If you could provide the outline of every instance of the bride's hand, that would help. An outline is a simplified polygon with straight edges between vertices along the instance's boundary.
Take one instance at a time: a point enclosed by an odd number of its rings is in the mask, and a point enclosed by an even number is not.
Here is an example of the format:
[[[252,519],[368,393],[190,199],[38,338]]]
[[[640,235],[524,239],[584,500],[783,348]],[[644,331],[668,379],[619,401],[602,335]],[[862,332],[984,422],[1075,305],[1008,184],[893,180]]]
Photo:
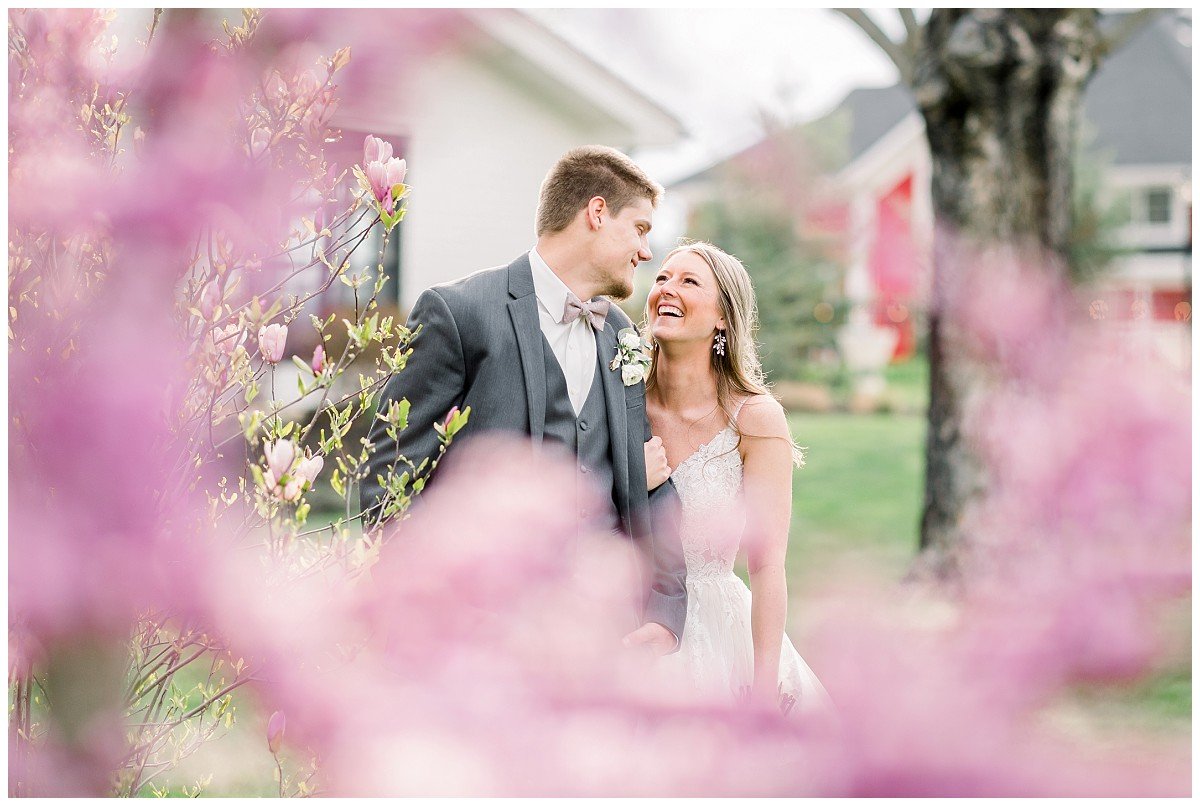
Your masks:
[[[671,469],[668,465],[666,454],[661,438],[654,435],[644,446],[648,490],[653,490],[667,481],[671,473]]]

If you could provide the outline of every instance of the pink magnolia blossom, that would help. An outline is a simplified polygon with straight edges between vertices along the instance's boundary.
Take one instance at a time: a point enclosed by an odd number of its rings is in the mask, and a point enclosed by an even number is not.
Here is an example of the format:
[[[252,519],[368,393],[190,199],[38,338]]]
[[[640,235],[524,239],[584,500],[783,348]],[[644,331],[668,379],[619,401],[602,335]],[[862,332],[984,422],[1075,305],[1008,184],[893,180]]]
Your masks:
[[[314,351],[311,363],[312,369],[315,375],[319,375],[324,372],[326,365],[326,356],[324,348],[322,344],[318,344]]]
[[[392,191],[395,185],[403,182],[406,174],[406,160],[392,157],[385,162],[375,161],[368,163],[365,167],[365,172],[371,185],[372,192],[376,199],[382,203],[393,204]]]
[[[279,440],[267,443],[264,447],[264,454],[267,462],[268,470],[276,479],[282,478],[291,471],[297,452],[296,444],[290,440]]]
[[[264,473],[264,486],[269,493],[279,499],[288,502],[292,502],[298,499],[303,492],[304,480],[295,474],[277,477],[275,473],[269,470]],[[281,478],[286,480],[281,483]]]
[[[315,481],[323,466],[324,462],[323,457],[317,455],[302,459],[296,468],[295,474],[298,478],[303,480],[307,486],[311,486]]]
[[[283,357],[288,330],[287,325],[277,323],[261,327],[259,333],[259,350],[265,360],[270,363],[278,363]]]
[[[393,157],[386,161],[385,165],[386,171],[386,180],[389,190],[398,184],[402,184],[406,176],[406,160]]]
[[[281,711],[275,711],[270,716],[267,727],[267,736],[268,748],[272,754],[277,754],[281,747],[283,738],[286,728],[286,715]]]
[[[370,184],[372,193],[377,201],[384,202],[390,195],[390,187],[386,183],[386,170],[385,163],[381,161],[373,161],[368,163],[364,167],[364,171]]]
[[[315,478],[323,466],[323,459],[316,457],[302,460],[297,466],[298,449],[295,443],[290,440],[278,440],[264,445],[264,453],[267,463],[267,469],[264,475],[264,487],[268,492],[281,500],[288,502],[296,501]]]
[[[285,484],[276,488],[276,493],[279,498],[286,502],[294,502],[298,500],[303,492],[304,488],[304,480],[298,477],[293,477]]]
[[[393,148],[390,143],[381,139],[371,135],[367,135],[364,142],[364,151],[363,164],[367,165],[373,162],[386,162],[393,157]]]
[[[399,197],[392,194],[395,186],[403,183],[406,176],[406,160],[393,157],[391,144],[368,135],[364,145],[364,172],[369,182],[372,194],[390,214],[395,212],[395,203]]]

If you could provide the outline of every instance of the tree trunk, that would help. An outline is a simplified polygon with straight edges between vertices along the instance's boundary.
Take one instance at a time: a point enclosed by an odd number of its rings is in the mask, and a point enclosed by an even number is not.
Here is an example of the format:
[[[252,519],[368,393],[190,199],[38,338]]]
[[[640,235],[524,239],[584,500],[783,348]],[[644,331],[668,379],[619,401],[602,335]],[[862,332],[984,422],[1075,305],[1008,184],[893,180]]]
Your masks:
[[[980,243],[1012,246],[1040,257],[1050,270],[1064,265],[1071,222],[1072,159],[1083,90],[1095,68],[1100,50],[1099,13],[1094,9],[935,9],[927,22],[913,67],[912,89],[925,121],[933,166],[932,196],[938,227],[935,237],[929,340],[930,382],[924,508],[919,542],[927,561],[938,571],[953,568],[954,550],[961,542],[964,515],[973,499],[987,489],[987,479],[962,434],[964,408],[979,385],[982,371],[956,348],[963,340],[945,306],[954,297],[946,290],[964,268],[957,256],[963,234]]]

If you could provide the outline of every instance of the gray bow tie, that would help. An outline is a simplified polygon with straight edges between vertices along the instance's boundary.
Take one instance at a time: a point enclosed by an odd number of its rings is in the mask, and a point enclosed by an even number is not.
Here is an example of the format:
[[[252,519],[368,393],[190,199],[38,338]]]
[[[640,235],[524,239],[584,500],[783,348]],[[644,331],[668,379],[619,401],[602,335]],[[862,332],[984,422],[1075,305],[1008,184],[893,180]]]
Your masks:
[[[611,304],[609,300],[603,297],[597,296],[585,303],[568,290],[562,321],[565,325],[574,321],[586,312],[590,324],[597,331],[603,331],[607,314]]]

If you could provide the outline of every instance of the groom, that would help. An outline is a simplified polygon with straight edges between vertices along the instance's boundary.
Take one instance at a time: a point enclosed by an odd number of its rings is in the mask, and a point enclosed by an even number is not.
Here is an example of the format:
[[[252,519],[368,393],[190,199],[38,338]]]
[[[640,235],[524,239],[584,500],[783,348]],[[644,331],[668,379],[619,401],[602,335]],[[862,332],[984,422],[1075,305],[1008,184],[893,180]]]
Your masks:
[[[678,534],[655,530],[651,512],[677,512],[678,498],[669,480],[648,493],[644,443],[651,437],[645,411],[644,384],[623,385],[621,369],[609,369],[617,350],[617,332],[632,325],[626,314],[602,297],[629,298],[637,263],[651,259],[647,236],[663,189],[622,153],[603,146],[584,146],[565,153],[547,175],[540,192],[534,248],[505,267],[490,269],[426,290],[415,303],[407,326],[420,329],[406,367],[386,384],[378,409],[405,398],[411,403],[407,427],[391,440],[382,421],[376,419],[370,432],[371,456],[360,497],[365,521],[371,521],[383,491],[376,479],[402,455],[416,464],[437,454],[438,442],[433,427],[454,407],[472,409],[463,436],[493,430],[527,434],[536,446],[555,444],[577,455],[579,484],[594,484],[606,494],[601,512],[580,512],[581,526],[622,532],[639,546],[651,578],[640,626],[625,637],[625,643],[666,654],[677,650],[686,614],[685,565]]]

